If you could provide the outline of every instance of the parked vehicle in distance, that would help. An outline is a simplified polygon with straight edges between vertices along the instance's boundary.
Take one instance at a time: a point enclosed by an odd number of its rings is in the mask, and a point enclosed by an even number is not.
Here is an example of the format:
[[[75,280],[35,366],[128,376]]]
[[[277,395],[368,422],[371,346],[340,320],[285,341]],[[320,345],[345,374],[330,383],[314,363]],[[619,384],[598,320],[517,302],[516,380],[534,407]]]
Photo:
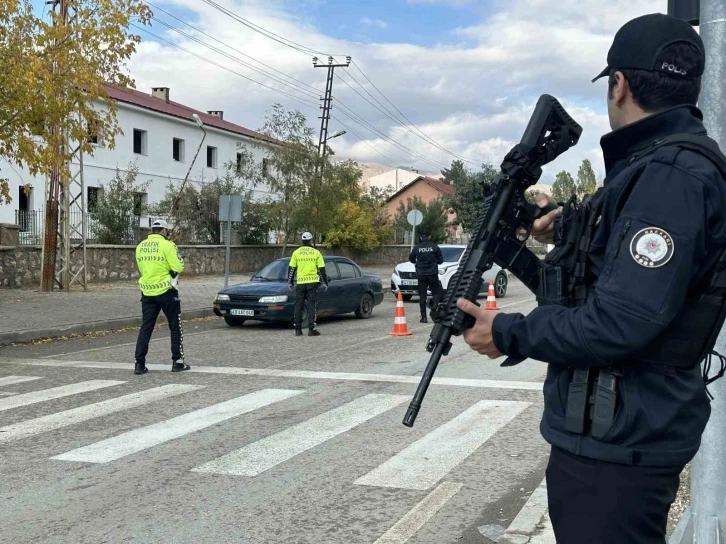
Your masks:
[[[414,296],[418,296],[418,282],[414,264],[407,261],[396,265],[391,277],[391,288],[393,292],[400,290],[404,301],[409,301]],[[438,272],[443,289],[447,290],[449,282],[457,270],[465,249],[467,245],[440,245],[444,261],[439,267]],[[508,285],[508,273],[495,264],[483,274],[482,293],[488,292],[490,280],[494,280],[496,297],[501,298],[506,296]]]
[[[274,260],[250,278],[249,282],[229,286],[219,291],[213,305],[215,315],[222,317],[229,326],[240,326],[247,320],[293,323],[296,292],[288,290],[287,275],[290,257]],[[335,316],[354,312],[357,318],[366,319],[372,316],[374,307],[382,303],[384,295],[380,276],[364,272],[356,263],[345,257],[329,256],[324,258],[329,284],[328,290],[320,290],[317,311],[317,317]],[[307,311],[303,312],[303,327],[307,327]]]

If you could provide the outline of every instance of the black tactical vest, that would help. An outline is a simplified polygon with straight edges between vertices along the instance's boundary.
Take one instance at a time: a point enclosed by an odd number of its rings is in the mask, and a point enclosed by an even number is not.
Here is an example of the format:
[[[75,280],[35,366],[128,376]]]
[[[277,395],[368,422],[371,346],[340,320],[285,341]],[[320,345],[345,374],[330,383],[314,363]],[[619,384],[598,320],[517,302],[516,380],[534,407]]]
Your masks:
[[[726,249],[719,260],[700,282],[698,287],[687,294],[684,306],[667,328],[643,350],[629,358],[639,364],[657,367],[691,368],[711,355],[721,356],[712,351],[720,331],[726,319]],[[563,206],[563,211],[555,221],[555,248],[545,257],[540,277],[540,287],[537,296],[539,304],[559,304],[567,306],[580,306],[586,303],[588,296],[588,253],[593,234],[599,220],[605,188],[600,188],[595,194],[587,197],[579,204],[575,196]],[[648,148],[632,156],[630,164],[666,145],[676,146],[702,154],[716,165],[726,183],[726,156],[720,151],[716,142],[704,135],[676,134],[657,141]],[[632,190],[632,186],[624,188],[626,194]]]

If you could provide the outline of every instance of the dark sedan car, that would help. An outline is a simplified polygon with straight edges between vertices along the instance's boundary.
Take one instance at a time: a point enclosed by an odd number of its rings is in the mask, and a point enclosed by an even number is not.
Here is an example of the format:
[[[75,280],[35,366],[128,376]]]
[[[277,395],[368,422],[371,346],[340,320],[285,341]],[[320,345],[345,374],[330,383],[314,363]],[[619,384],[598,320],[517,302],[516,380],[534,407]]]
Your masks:
[[[270,263],[252,277],[249,282],[230,286],[218,292],[213,308],[215,314],[224,318],[225,322],[231,326],[240,326],[247,320],[256,320],[270,322],[286,322],[292,324],[294,315],[295,291],[288,290],[287,277],[289,258],[282,258]],[[352,260],[343,257],[325,256],[326,270],[330,282],[327,291],[320,290],[317,311],[318,317],[338,315],[354,312],[358,318],[367,319],[372,315],[373,309],[383,301],[382,279],[377,275],[364,273]],[[303,317],[303,326],[307,328],[307,316],[305,311]]]

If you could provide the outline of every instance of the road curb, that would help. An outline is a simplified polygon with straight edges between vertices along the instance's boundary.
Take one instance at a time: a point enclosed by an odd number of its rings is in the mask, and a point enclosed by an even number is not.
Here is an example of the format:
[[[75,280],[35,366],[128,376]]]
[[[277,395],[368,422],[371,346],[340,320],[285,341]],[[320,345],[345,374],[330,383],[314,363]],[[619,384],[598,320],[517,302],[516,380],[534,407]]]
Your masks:
[[[0,333],[0,346],[37,340],[55,338],[62,336],[74,334],[83,334],[101,331],[112,331],[134,327],[139,327],[142,323],[142,316],[137,316],[100,321],[96,321],[73,324],[50,328],[8,332]],[[188,320],[214,316],[214,310],[210,307],[190,310],[182,310],[182,320]],[[167,324],[166,320],[161,315],[156,324]],[[392,291],[389,286],[383,289],[384,296]]]
[[[143,321],[141,316],[81,323],[50,328],[0,333],[0,346],[15,343],[19,343],[42,339],[53,338],[74,334],[81,334],[109,330],[118,330],[133,327],[139,327]],[[214,315],[212,308],[205,308],[182,311],[182,320],[195,319]],[[166,320],[161,315],[156,324],[167,324]]]

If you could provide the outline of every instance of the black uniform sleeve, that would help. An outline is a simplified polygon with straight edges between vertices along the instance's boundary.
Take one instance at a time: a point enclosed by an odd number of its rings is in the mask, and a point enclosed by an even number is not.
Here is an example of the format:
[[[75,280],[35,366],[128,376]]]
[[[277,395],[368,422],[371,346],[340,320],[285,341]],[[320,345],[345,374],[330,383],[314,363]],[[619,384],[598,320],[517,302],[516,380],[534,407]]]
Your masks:
[[[327,286],[329,283],[325,267],[320,267],[322,268],[318,268],[318,273],[323,283]]]
[[[297,268],[289,267],[288,268],[287,278],[288,284],[292,285],[294,282],[294,276]]]
[[[554,305],[540,306],[526,316],[519,314],[499,314],[493,322],[493,341],[501,353],[516,357],[528,357],[550,363],[580,367],[603,367],[611,365],[644,348],[663,331],[682,308],[687,290],[706,254],[708,222],[719,221],[711,190],[711,182],[690,174],[676,167],[653,161],[643,172],[615,222],[605,253],[603,269],[594,286],[595,296],[590,298],[585,306],[570,308]]]
[[[414,264],[416,264],[416,258],[418,250],[418,246],[414,246],[409,256],[409,261]]]
[[[442,252],[439,246],[437,244],[436,249],[436,254],[437,264],[441,265],[444,261]]]

